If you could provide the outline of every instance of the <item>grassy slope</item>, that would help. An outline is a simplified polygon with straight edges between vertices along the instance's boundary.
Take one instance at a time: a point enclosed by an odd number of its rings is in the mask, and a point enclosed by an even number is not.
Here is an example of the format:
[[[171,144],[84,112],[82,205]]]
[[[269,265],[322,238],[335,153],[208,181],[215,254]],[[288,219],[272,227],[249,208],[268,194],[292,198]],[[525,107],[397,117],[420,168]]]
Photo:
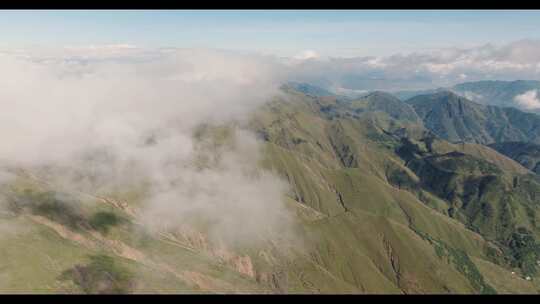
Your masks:
[[[396,121],[384,113],[352,113],[331,98],[315,100],[301,94],[291,93],[289,102],[277,101],[255,113],[251,128],[266,140],[264,167],[273,169],[290,183],[291,190],[286,201],[302,222],[303,243],[296,244],[290,251],[278,250],[279,245],[266,245],[262,248],[239,248],[237,256],[248,254],[254,266],[255,277],[247,276],[193,242],[137,233],[138,226],[132,217],[121,210],[101,202],[88,202],[80,197],[69,199],[78,206],[75,213],[83,224],[75,224],[52,213],[45,217],[70,231],[79,233],[94,246],[60,234],[49,226],[35,221],[26,213],[0,218],[1,222],[11,227],[17,222],[28,229],[24,233],[0,235],[0,253],[11,258],[0,261],[0,290],[28,292],[85,292],[80,282],[73,278],[61,280],[62,275],[80,265],[89,271],[90,281],[101,281],[102,267],[110,267],[109,271],[126,280],[124,292],[278,292],[301,293],[464,293],[499,292],[537,292],[535,284],[512,280],[511,269],[488,262],[487,249],[491,245],[480,235],[468,229],[462,222],[447,215],[447,202],[426,190],[414,191],[406,187],[397,187],[390,179],[392,170],[405,172],[403,182],[420,181],[395,152],[401,143],[393,134],[404,132],[412,138],[424,133],[421,126],[414,123]],[[434,145],[443,152],[458,151],[481,157],[513,174],[519,173],[523,168],[492,150],[481,146],[454,145],[441,141]],[[93,263],[93,257],[104,254],[111,257],[115,266],[105,263]],[[94,219],[99,212],[115,215],[125,221],[111,221],[109,216]],[[24,184],[16,188],[17,194],[25,194],[24,188],[37,186]],[[131,250],[118,250],[118,242]],[[117,198],[129,198],[117,192]],[[88,288],[100,287],[90,284]]]
[[[112,264],[98,270],[96,276],[114,273],[120,271],[129,287],[121,292],[147,293],[210,292],[264,292],[265,287],[257,284],[252,280],[204,253],[174,242],[167,242],[157,236],[141,233],[131,218],[120,210],[98,201],[86,202],[75,196],[70,196],[69,202],[80,216],[76,218],[82,222],[72,227],[52,213],[35,212],[26,210],[0,218],[3,227],[10,227],[11,232],[0,235],[0,251],[3,258],[0,262],[0,274],[5,274],[0,286],[1,292],[60,293],[100,292],[99,284],[92,285],[86,290],[65,274],[77,266],[91,267],[91,259],[104,255],[112,259]],[[13,188],[8,198],[28,196],[29,191],[36,195],[44,195],[46,189],[31,183],[25,183]],[[110,226],[105,230],[100,228],[104,221],[95,221],[95,214],[114,214],[124,217],[125,221]],[[34,196],[33,202],[40,207],[46,199]],[[185,271],[195,272],[187,280],[182,276]],[[99,277],[88,277],[86,281],[93,279],[99,281]]]
[[[319,245],[328,257],[323,267],[366,292],[377,292],[388,291],[388,280],[402,292],[480,292],[481,286],[475,282],[474,275],[460,272],[460,266],[444,264],[434,251],[432,243],[422,238],[424,234],[457,250],[462,250],[475,259],[487,260],[486,251],[488,244],[480,235],[468,229],[461,223],[444,215],[442,211],[419,201],[417,196],[389,185],[385,180],[384,164],[391,161],[403,167],[402,163],[393,152],[395,142],[387,138],[383,130],[399,129],[399,125],[380,114],[351,117],[334,108],[330,119],[317,111],[317,106],[332,108],[331,100],[302,100],[303,96],[295,95],[292,102],[270,105],[268,110],[259,113],[253,127],[265,136],[268,141],[268,164],[290,181],[294,189],[293,196],[300,202],[328,216],[328,218],[318,221],[315,230],[322,235]],[[447,142],[443,147],[449,151],[462,151],[476,157],[481,157],[506,170],[515,174],[527,171],[520,165],[488,148],[478,145],[454,145]],[[399,249],[394,251],[399,257],[408,278],[418,284],[399,282],[388,268],[392,263],[390,257],[383,258],[382,250],[375,245],[384,243],[383,238]],[[414,265],[412,256],[407,256],[408,250],[425,254],[424,260],[433,262],[445,275],[433,274],[430,267]],[[354,272],[358,263],[358,273],[369,273],[370,278],[379,278],[371,289],[361,285],[365,282]],[[336,263],[336,256],[331,255],[332,251],[350,247],[353,243],[354,253],[349,256],[344,253],[343,262]],[[383,219],[392,223],[383,226],[399,230],[385,231],[373,218]],[[386,236],[392,233],[406,239],[401,245],[399,241]],[[301,139],[294,141],[283,141],[283,134]],[[442,209],[445,202],[437,198],[432,198]],[[468,258],[465,262],[473,268],[475,264]],[[467,282],[467,277],[472,282],[460,285],[455,282]],[[359,242],[358,231],[364,236]],[[340,266],[346,261],[348,266]]]

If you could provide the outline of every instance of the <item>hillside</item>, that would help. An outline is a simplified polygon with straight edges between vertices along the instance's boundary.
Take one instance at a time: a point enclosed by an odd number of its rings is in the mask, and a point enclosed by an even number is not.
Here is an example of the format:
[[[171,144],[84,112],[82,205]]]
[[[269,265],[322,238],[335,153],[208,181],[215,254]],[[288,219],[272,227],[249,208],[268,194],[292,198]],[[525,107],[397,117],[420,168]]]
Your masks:
[[[327,90],[317,86],[312,85],[307,83],[289,82],[283,87],[287,88],[288,87],[292,89],[305,94],[309,96],[319,97],[330,96],[334,96],[336,95]]]
[[[536,174],[540,174],[540,146],[532,143],[518,142],[505,142],[501,143],[490,144],[490,147],[507,156],[515,160],[528,169],[536,173]]]
[[[522,112],[516,109],[482,105],[447,91],[425,95],[420,95],[405,101],[412,106],[423,121],[424,126],[439,136],[452,142],[466,141],[482,144],[490,144],[495,142],[520,141],[540,142],[540,116],[535,114]]]
[[[456,85],[451,88],[451,90],[472,100],[481,104],[508,107],[515,107],[522,110],[531,110],[519,105],[515,100],[516,96],[520,95],[532,90],[540,90],[540,81],[530,80],[518,80],[514,81],[487,81],[469,82]],[[533,112],[539,110],[537,109],[532,109]]]
[[[485,105],[489,105],[501,107],[513,107],[522,111],[540,113],[540,109],[523,106],[516,101],[517,96],[533,91],[540,91],[540,81],[534,80],[520,80],[512,81],[490,80],[481,81],[460,83],[450,87],[426,90],[419,90],[397,91],[392,94],[402,100],[406,100],[421,95],[428,95],[443,91],[450,91],[458,95],[480,104]]]
[[[454,145],[428,135],[418,124],[405,127],[406,122],[391,119],[388,114],[379,115],[374,112],[366,112],[357,116],[335,103],[315,99],[287,105],[290,109],[284,113],[285,104],[277,106],[270,112],[290,118],[279,123],[265,116],[259,117],[258,130],[271,143],[284,137],[290,139],[279,143],[281,153],[295,154],[299,151],[309,159],[313,158],[324,167],[308,175],[303,174],[292,164],[298,162],[298,157],[294,162],[284,163],[277,168],[295,187],[294,199],[334,218],[341,213],[357,216],[366,212],[377,214],[406,224],[414,233],[429,240],[434,238],[471,254],[475,251],[485,259],[494,262],[521,267],[527,271],[530,263],[508,257],[509,249],[505,242],[509,234],[515,232],[521,220],[537,234],[535,216],[538,206],[536,197],[531,197],[539,188],[535,180],[523,175],[526,171],[519,165],[489,148],[473,148],[470,144]],[[506,196],[519,191],[511,190],[514,177],[523,178],[523,186],[516,182],[515,186],[527,193],[515,199],[516,208],[528,211],[516,218],[502,216],[487,219],[477,212],[474,206],[482,205],[483,201],[498,195],[503,201],[502,206],[506,205]],[[410,143],[402,136],[415,138],[419,136],[420,141],[428,142],[424,157],[430,166],[438,164],[435,171],[424,171],[413,160],[419,152],[407,152]],[[434,278],[420,268],[412,271],[410,275],[421,281],[427,275],[431,281],[444,285],[450,283],[441,278]],[[500,225],[499,220],[507,221],[508,231],[492,232],[484,222],[491,221],[492,226]],[[465,188],[465,193],[457,194],[474,179],[479,179],[480,192],[476,192],[477,201],[472,194],[473,189]],[[509,175],[501,180],[491,180],[491,175],[499,175],[501,171]],[[350,189],[340,188],[341,180],[347,181]],[[484,240],[484,245],[471,245],[474,241]],[[464,203],[456,209],[453,204],[459,205],[457,198]],[[362,195],[362,189],[366,189],[370,196]],[[327,108],[333,108],[332,114],[328,117]],[[533,218],[525,215],[533,209]],[[501,253],[496,259],[491,255],[495,252]],[[316,179],[318,186],[314,186],[310,179]],[[328,170],[335,172],[327,178]],[[455,240],[456,235],[466,239]],[[331,178],[336,180],[325,186]],[[455,185],[453,189],[444,185]],[[493,205],[493,208],[507,208]],[[485,188],[485,184],[494,184]],[[314,166],[306,164],[310,169]]]
[[[290,187],[283,200],[295,218],[295,235],[292,240],[278,232],[263,235],[253,244],[237,244],[210,238],[204,225],[186,225],[175,231],[155,231],[145,228],[139,212],[144,203],[144,187],[121,189],[113,193],[71,193],[31,172],[9,169],[18,178],[2,186],[0,231],[11,231],[0,235],[0,255],[9,258],[0,260],[0,288],[1,292],[86,293],[202,293],[503,293],[540,293],[538,269],[540,230],[538,226],[540,181],[515,161],[486,146],[472,143],[456,144],[443,139],[455,135],[460,138],[479,132],[476,142],[489,142],[495,135],[473,120],[491,118],[477,105],[452,95],[436,96],[407,103],[384,93],[376,92],[350,102],[331,96],[308,96],[289,87],[284,98],[276,98],[253,112],[247,126],[226,125],[203,128],[196,136],[213,142],[210,147],[224,145],[238,128],[246,128],[256,133],[264,148],[260,168],[276,172]],[[443,131],[455,125],[461,109],[472,112],[461,123],[469,131]],[[429,114],[426,104],[433,106],[443,96],[443,106]],[[430,128],[439,114],[444,128]]]

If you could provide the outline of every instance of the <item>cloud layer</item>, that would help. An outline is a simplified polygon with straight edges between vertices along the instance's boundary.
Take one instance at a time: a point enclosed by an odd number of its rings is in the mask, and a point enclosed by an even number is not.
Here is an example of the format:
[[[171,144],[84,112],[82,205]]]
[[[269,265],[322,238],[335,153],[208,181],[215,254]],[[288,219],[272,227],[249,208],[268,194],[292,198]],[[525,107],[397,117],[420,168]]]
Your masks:
[[[506,45],[498,45],[489,44],[471,48],[451,48],[404,54],[396,50],[396,54],[391,56],[371,56],[346,58],[321,56],[314,50],[307,50],[291,58],[281,58],[270,56],[257,56],[239,52],[219,52],[237,58],[247,58],[247,63],[255,57],[264,62],[264,75],[270,70],[281,79],[310,83],[338,91],[425,89],[449,86],[462,82],[492,79],[505,80],[528,79],[540,79],[540,40],[520,40]],[[126,43],[108,45],[72,46],[59,50],[22,50],[10,52],[13,55],[42,63],[56,63],[66,67],[84,69],[98,63],[143,63],[156,62],[168,57],[170,61],[174,54],[189,52],[194,56],[200,51],[171,48],[145,49]],[[200,54],[205,54],[209,50],[201,50]],[[216,62],[215,70],[221,65]],[[194,74],[188,77],[201,77]],[[244,74],[246,78],[252,77]]]
[[[444,49],[408,54],[398,54],[391,56],[376,56],[345,58],[322,58],[299,63],[295,68],[294,74],[297,81],[305,80],[329,88],[339,88],[353,90],[389,90],[422,89],[434,88],[453,85],[460,82],[492,79],[505,80],[528,79],[540,79],[540,40],[522,40],[502,46],[497,46],[489,44],[473,48],[462,49],[458,48]]]
[[[269,229],[287,227],[290,219],[282,204],[282,196],[287,186],[273,174],[256,170],[260,156],[258,143],[251,133],[239,129],[231,134],[232,146],[225,146],[219,150],[203,145],[193,137],[194,131],[202,125],[223,125],[235,120],[241,127],[249,112],[274,96],[283,80],[272,59],[263,56],[239,54],[208,50],[170,50],[146,51],[124,46],[64,50],[51,54],[0,54],[0,104],[4,110],[0,114],[0,135],[2,139],[0,161],[5,166],[29,168],[36,170],[45,168],[49,181],[77,190],[104,194],[121,189],[137,189],[144,185],[148,188],[143,198],[142,216],[147,225],[167,229],[173,229],[195,217],[206,223],[211,233],[242,240],[253,238]],[[211,166],[201,167],[197,162],[203,153],[219,153]],[[120,55],[124,60],[114,60]]]

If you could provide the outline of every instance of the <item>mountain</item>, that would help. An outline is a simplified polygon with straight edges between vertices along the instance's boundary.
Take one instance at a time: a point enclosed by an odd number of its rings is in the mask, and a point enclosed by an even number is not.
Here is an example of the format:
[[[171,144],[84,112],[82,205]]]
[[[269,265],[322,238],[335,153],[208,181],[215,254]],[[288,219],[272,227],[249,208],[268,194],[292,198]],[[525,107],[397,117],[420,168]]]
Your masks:
[[[329,91],[318,86],[312,85],[307,83],[289,82],[285,85],[285,87],[289,87],[293,89],[303,93],[309,96],[319,97],[326,96],[336,96],[336,94],[332,93]]]
[[[285,89],[289,88],[310,96],[314,97],[318,97],[333,96],[338,97],[343,100],[348,100],[357,98],[366,94],[368,91],[357,90],[353,90],[342,88],[334,88],[328,85],[324,86],[319,86],[308,83],[292,82],[288,82],[282,87]]]
[[[387,114],[394,119],[412,122],[420,122],[420,119],[414,110],[411,106],[403,102],[391,94],[379,91],[374,91],[350,102],[350,106],[356,113],[365,112],[374,112],[379,111]]]
[[[462,83],[452,87],[451,90],[461,95],[478,103],[506,107],[515,107],[524,110],[529,110],[537,113],[539,109],[532,109],[521,106],[515,100],[516,96],[523,94],[530,91],[540,91],[540,81],[532,80],[517,80],[515,81],[483,81]]]
[[[310,96],[289,86],[283,90],[287,98],[278,97],[253,112],[246,127],[257,135],[264,149],[260,167],[278,174],[289,186],[284,199],[296,222],[294,242],[290,242],[285,235],[266,235],[254,244],[219,243],[210,238],[204,226],[188,226],[178,231],[146,231],[139,215],[145,192],[144,187],[126,188],[110,193],[72,193],[29,170],[11,169],[18,179],[0,187],[0,257],[0,290],[10,292],[83,293],[233,293],[390,293],[403,294],[426,293],[539,293],[540,230],[538,226],[540,179],[517,162],[489,147],[478,143],[452,143],[444,138],[459,120],[471,136],[495,136],[482,124],[473,124],[473,119],[496,119],[499,124],[511,115],[501,110],[490,110],[450,93],[439,93],[406,103],[386,93],[375,92],[349,102],[334,96]],[[209,148],[232,143],[229,135],[240,127],[231,124],[203,128],[197,136],[212,143]],[[432,128],[436,116],[443,120],[443,127]],[[471,118],[454,120],[457,114]]]
[[[277,102],[258,117],[253,126],[268,143],[271,157],[269,166],[278,171],[294,186],[291,197],[298,202],[328,217],[314,222],[321,248],[340,255],[322,255],[322,266],[335,274],[345,270],[338,277],[365,290],[372,292],[390,292],[392,285],[404,293],[427,292],[501,292],[515,276],[516,268],[530,277],[536,275],[536,259],[538,255],[538,229],[536,225],[539,185],[538,180],[519,164],[488,147],[476,144],[452,144],[438,137],[418,123],[412,124],[380,111],[355,112],[354,107],[336,100],[316,98],[309,99],[297,94],[295,99],[289,103]],[[361,274],[367,275],[379,283],[369,288],[364,286]],[[375,268],[366,267],[362,260],[366,258],[376,264]],[[468,287],[455,285],[459,276]],[[384,276],[393,284],[383,288]],[[400,235],[401,241],[389,238],[389,235]],[[387,223],[381,226],[376,219],[384,219]],[[496,282],[495,274],[507,283]],[[331,233],[339,229],[339,239]],[[424,260],[425,264],[415,264],[414,260]],[[409,252],[424,255],[415,258]],[[448,264],[440,262],[447,259],[452,262]],[[377,243],[385,245],[377,249]],[[429,269],[440,269],[436,273]]]
[[[503,142],[499,143],[491,144],[490,147],[507,156],[515,160],[528,169],[536,173],[536,174],[540,174],[540,145],[535,144],[531,143],[521,142]]]
[[[398,91],[392,92],[392,95],[403,101],[404,101],[416,96],[423,95],[433,94],[441,91],[445,91],[448,89],[440,88],[438,89],[418,90],[412,90]]]
[[[406,100],[416,96],[432,94],[443,91],[450,91],[454,93],[477,103],[485,105],[490,105],[502,107],[513,107],[527,112],[540,113],[540,109],[533,103],[528,106],[519,103],[515,98],[521,95],[530,94],[530,98],[536,96],[540,96],[540,81],[532,80],[519,80],[513,81],[488,80],[484,81],[468,82],[458,84],[451,87],[425,90],[409,90],[392,92],[395,96],[402,100]]]
[[[506,108],[482,105],[471,101],[463,97],[448,91],[432,94],[420,95],[407,100],[406,102],[411,105],[423,121],[425,126],[439,136],[452,142],[466,141],[486,144],[509,141],[527,141],[540,143],[540,116],[530,113],[526,113],[514,108]]]

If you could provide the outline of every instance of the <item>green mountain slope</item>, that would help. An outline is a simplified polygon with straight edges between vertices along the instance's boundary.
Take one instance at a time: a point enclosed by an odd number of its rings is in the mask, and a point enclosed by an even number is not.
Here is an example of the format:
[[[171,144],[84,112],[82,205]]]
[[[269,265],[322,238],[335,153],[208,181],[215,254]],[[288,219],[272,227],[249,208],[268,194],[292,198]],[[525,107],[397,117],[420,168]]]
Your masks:
[[[512,81],[489,80],[485,81],[467,82],[455,85],[451,87],[426,90],[397,91],[392,93],[401,100],[406,100],[416,96],[432,94],[443,91],[449,91],[480,104],[504,107],[512,107],[517,108],[523,111],[530,112],[540,113],[538,109],[533,109],[524,107],[515,101],[515,97],[530,91],[540,91],[540,81],[534,80],[520,80]]]
[[[463,251],[473,256],[479,256],[486,260],[492,259],[493,252],[502,252],[502,245],[494,242],[489,234],[471,225],[468,220],[451,217],[451,203],[445,193],[422,184],[422,176],[414,174],[414,167],[409,168],[408,160],[398,152],[404,144],[399,136],[425,133],[420,125],[394,120],[385,113],[369,112],[360,113],[348,112],[347,107],[326,100],[308,99],[298,94],[294,102],[275,104],[266,112],[257,117],[256,128],[273,147],[275,138],[281,138],[283,133],[290,138],[300,138],[295,145],[291,139],[287,144],[278,144],[279,148],[272,148],[272,157],[281,153],[292,160],[280,162],[271,161],[274,167],[293,184],[295,193],[291,194],[297,201],[333,218],[345,215],[352,218],[359,218],[368,213],[401,223],[435,250],[441,246],[451,248],[445,255]],[[454,148],[456,153],[447,152],[452,160],[440,159],[442,164],[466,176],[487,174],[502,167],[512,175],[522,176],[526,170],[511,160],[486,147],[480,149],[473,145],[454,145],[439,140],[430,146],[448,150]],[[410,275],[419,280],[428,280],[440,284],[433,291],[441,292],[451,283],[444,279],[432,277],[428,270],[418,266]],[[436,183],[438,178],[441,187],[453,177],[432,175],[425,177]],[[300,162],[311,171],[300,170],[291,163]],[[409,285],[397,285],[405,292],[414,292]],[[474,211],[464,214],[475,223]],[[484,283],[476,282],[475,288],[479,293]],[[468,152],[464,158],[452,159],[462,154]],[[377,253],[366,251],[368,257]],[[534,205],[536,199],[527,201]],[[476,157],[488,158],[487,162]],[[415,242],[410,240],[411,248]],[[460,180],[461,184],[469,182]],[[449,171],[443,167],[441,171]],[[324,159],[325,163],[318,161]],[[359,221],[365,223],[365,219]]]
[[[487,81],[469,82],[456,85],[451,88],[451,90],[472,100],[480,104],[508,107],[515,107],[523,110],[527,110],[515,102],[514,98],[517,96],[532,90],[540,90],[540,81],[530,80],[517,80],[515,81]]]
[[[0,228],[9,227],[10,232],[0,234],[0,254],[9,258],[0,260],[0,292],[90,293],[188,293],[457,293],[536,293],[540,291],[537,269],[539,230],[537,226],[540,188],[539,179],[513,160],[486,146],[469,143],[454,144],[445,140],[426,128],[411,105],[383,93],[374,93],[350,102],[332,96],[320,97],[308,96],[289,87],[286,97],[273,100],[253,113],[247,127],[260,137],[263,147],[262,168],[273,171],[287,181],[290,187],[284,201],[295,216],[296,242],[290,242],[278,235],[269,235],[250,245],[216,244],[202,227],[187,227],[179,231],[148,231],[139,219],[139,189],[125,189],[116,193],[70,193],[22,171],[13,173],[19,178],[1,188]],[[204,127],[196,136],[224,144],[235,125]]]
[[[329,91],[320,87],[312,85],[307,83],[290,82],[286,84],[286,87],[289,87],[299,92],[301,92],[309,96],[320,97],[329,96],[333,96],[337,95]]]
[[[366,111],[371,112],[379,111],[388,114],[392,119],[419,123],[420,119],[412,107],[390,94],[378,91],[374,91],[358,99],[351,101],[350,106],[357,113]]]
[[[478,104],[450,92],[441,92],[433,94],[416,96],[406,101],[412,106],[423,121],[426,128],[443,138],[452,142],[464,141],[485,144],[508,141],[523,141],[540,142],[540,117],[535,114],[522,112],[513,108],[503,108]]]
[[[536,174],[540,174],[540,146],[532,143],[518,142],[505,142],[501,143],[490,144],[490,147],[507,156],[515,160],[528,169],[536,173]]]

